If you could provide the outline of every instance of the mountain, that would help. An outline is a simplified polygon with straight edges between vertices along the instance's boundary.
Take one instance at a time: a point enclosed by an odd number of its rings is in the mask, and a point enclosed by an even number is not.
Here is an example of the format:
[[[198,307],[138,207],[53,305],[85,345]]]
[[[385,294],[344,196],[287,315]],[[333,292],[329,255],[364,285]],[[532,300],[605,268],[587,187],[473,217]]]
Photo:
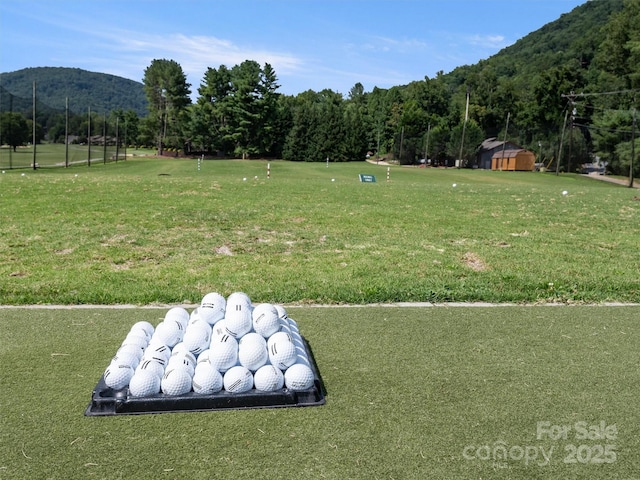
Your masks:
[[[109,74],[92,72],[76,68],[54,67],[35,67],[0,74],[0,83],[2,98],[2,111],[7,110],[8,101],[5,96],[7,92],[14,96],[13,101],[19,104],[26,102],[30,105],[33,94],[33,82],[36,81],[36,98],[39,102],[57,110],[64,111],[67,97],[69,101],[69,111],[80,114],[86,113],[89,108],[98,113],[110,112],[117,109],[128,110],[133,110],[140,116],[147,116],[147,102],[142,83]]]
[[[606,37],[606,26],[613,15],[623,10],[624,0],[589,0],[552,22],[529,34],[492,56],[473,65],[466,65],[458,67],[446,75],[450,83],[459,85],[465,82],[470,76],[489,70],[497,77],[513,79],[517,88],[529,88],[532,80],[542,72],[561,67],[588,69],[599,47]]]

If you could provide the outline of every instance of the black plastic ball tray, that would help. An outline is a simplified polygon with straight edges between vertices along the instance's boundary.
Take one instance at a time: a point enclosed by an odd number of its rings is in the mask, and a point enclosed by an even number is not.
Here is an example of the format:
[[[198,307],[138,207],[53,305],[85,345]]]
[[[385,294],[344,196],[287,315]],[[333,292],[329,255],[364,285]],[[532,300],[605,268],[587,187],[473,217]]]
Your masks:
[[[293,407],[316,406],[325,404],[325,390],[308,342],[303,338],[309,361],[315,377],[313,386],[307,390],[297,391],[290,390],[285,387],[277,391],[265,392],[253,389],[244,393],[229,393],[224,390],[212,395],[206,395],[198,394],[192,391],[184,395],[172,396],[161,393],[152,396],[142,397],[129,396],[128,387],[118,390],[114,390],[106,385],[102,375],[92,394],[92,399],[85,412],[85,416],[109,416],[116,415],[185,412],[238,409]]]

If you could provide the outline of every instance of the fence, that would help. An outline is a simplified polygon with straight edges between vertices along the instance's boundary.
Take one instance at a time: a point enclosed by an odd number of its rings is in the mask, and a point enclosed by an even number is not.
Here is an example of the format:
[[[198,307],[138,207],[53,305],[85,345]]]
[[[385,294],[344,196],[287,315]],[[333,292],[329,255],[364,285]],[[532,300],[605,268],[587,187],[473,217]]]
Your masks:
[[[35,145],[35,151],[32,145],[18,147],[14,150],[8,146],[0,147],[0,169],[15,169],[34,168],[34,157],[35,159],[35,168],[44,168],[63,167],[81,165],[88,166],[125,160],[126,150],[123,146],[93,144],[89,145],[73,144],[68,145],[43,143]]]

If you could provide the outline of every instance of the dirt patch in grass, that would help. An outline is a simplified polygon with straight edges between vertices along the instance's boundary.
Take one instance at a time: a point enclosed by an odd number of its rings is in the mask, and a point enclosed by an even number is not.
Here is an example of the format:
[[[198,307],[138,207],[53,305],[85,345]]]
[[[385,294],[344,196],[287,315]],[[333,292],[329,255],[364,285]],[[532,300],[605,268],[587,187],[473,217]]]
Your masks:
[[[463,261],[467,267],[475,271],[484,271],[488,269],[487,264],[476,254],[472,252],[466,252],[463,257]]]

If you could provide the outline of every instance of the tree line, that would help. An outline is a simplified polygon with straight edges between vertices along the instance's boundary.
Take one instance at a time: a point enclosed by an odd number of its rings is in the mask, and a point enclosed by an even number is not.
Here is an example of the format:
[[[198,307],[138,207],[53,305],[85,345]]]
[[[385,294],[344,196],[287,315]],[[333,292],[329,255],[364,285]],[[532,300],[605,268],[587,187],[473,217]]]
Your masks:
[[[361,161],[368,155],[390,158],[407,165],[427,159],[434,165],[452,165],[457,160],[474,167],[480,142],[489,137],[505,139],[536,152],[538,161],[550,166],[560,159],[562,170],[575,171],[582,164],[599,158],[612,173],[629,173],[635,125],[634,118],[640,84],[640,29],[640,0],[590,1],[486,60],[400,86],[366,92],[359,82],[345,95],[328,89],[317,92],[309,90],[294,96],[280,94],[275,68],[249,59],[238,65],[207,68],[192,102],[192,90],[179,63],[173,60],[154,59],[144,72],[143,86],[148,102],[148,115],[140,118],[135,112],[119,110],[105,114],[73,115],[66,128],[62,113],[50,116],[41,130],[51,141],[64,141],[65,128],[74,133],[77,141],[90,141],[92,132],[113,131],[115,122],[130,145],[155,146],[159,154],[220,156],[236,158],[282,158],[294,161]],[[6,111],[0,119],[0,133],[5,144],[8,132],[22,131],[24,126],[9,128],[7,122],[19,122],[17,116],[8,121]]]

